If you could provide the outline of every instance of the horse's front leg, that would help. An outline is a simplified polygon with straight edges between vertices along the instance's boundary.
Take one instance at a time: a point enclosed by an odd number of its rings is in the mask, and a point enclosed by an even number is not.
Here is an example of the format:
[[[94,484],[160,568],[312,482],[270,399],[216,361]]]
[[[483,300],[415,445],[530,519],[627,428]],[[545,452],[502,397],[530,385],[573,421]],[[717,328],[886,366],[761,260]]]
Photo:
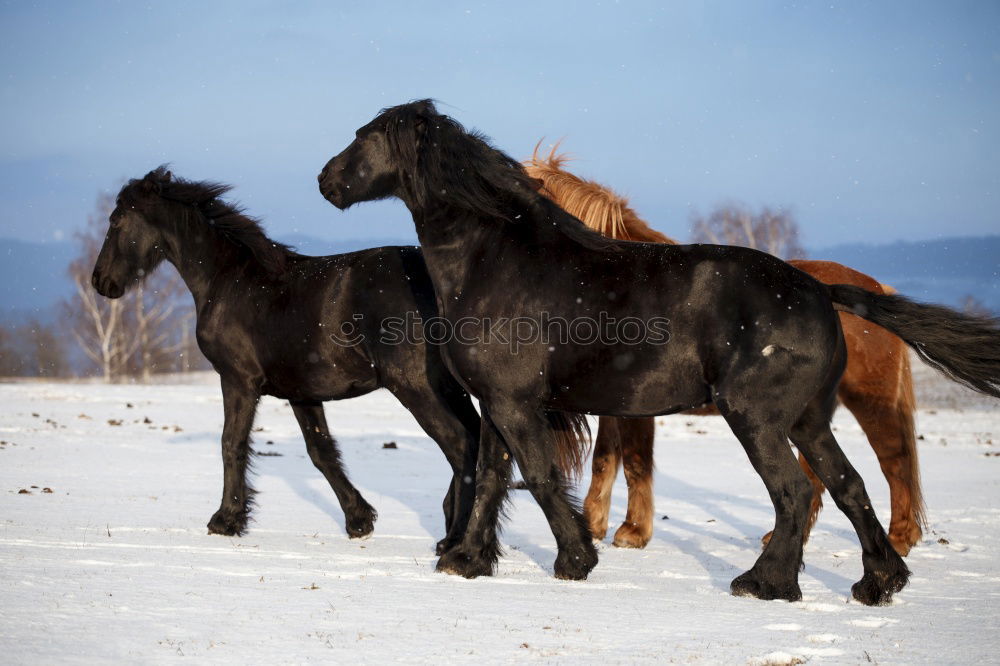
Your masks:
[[[222,500],[219,508],[208,522],[208,533],[238,536],[244,533],[252,504],[254,491],[247,482],[246,475],[250,452],[249,437],[260,395],[247,387],[223,381],[223,397],[225,417],[222,439],[222,454],[224,469],[224,478]]]
[[[587,520],[592,538],[599,541],[604,539],[607,532],[612,490],[621,461],[621,419],[601,416],[593,453],[591,483],[583,505],[584,514]]]
[[[444,551],[436,565],[436,570],[469,578],[493,575],[501,550],[498,538],[499,524],[507,498],[512,459],[500,434],[491,420],[486,407],[481,404],[482,413],[480,438],[475,477],[475,495],[472,507],[463,530],[459,529],[460,541]]]
[[[650,418],[621,419],[620,429],[621,435],[621,454],[628,490],[628,502],[625,520],[615,533],[613,544],[618,547],[635,548],[644,548],[652,538],[654,509],[653,496],[653,449],[655,434],[655,420]]]
[[[544,513],[559,547],[553,570],[557,578],[584,580],[597,563],[597,552],[592,542],[589,529],[581,511],[567,493],[565,479],[555,462],[557,441],[551,426],[541,409],[525,408],[523,401],[505,396],[502,401],[492,400],[486,409],[494,427],[483,431],[480,444],[480,460],[487,451],[497,448],[493,443],[501,438],[520,469],[527,487]],[[454,562],[462,555],[471,555],[463,549],[470,537],[475,539],[478,511],[488,516],[480,542],[488,543],[489,538],[495,539],[500,507],[481,502],[484,495],[480,489],[490,471],[482,469],[477,478],[477,496],[469,526],[462,544],[444,554],[438,564],[438,568],[468,576],[471,566],[457,567]],[[495,557],[492,552],[480,547],[479,553]]]

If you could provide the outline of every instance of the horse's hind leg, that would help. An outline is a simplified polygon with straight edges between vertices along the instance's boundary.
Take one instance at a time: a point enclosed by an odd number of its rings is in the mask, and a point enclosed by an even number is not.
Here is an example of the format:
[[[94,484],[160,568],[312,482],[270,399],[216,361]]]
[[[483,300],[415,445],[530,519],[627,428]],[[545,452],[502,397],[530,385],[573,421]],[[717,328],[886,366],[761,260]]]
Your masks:
[[[900,556],[892,547],[873,509],[861,478],[842,452],[831,431],[829,423],[833,400],[831,396],[812,402],[790,431],[790,437],[809,462],[819,478],[825,483],[837,505],[852,522],[862,545],[864,576],[851,587],[854,598],[867,605],[881,605],[889,603],[893,594],[904,587],[908,579],[909,571]]]
[[[597,553],[582,513],[570,500],[563,475],[555,463],[556,437],[542,410],[525,409],[521,401],[506,399],[502,405],[490,404],[490,414],[513,455],[528,488],[544,513],[557,543],[558,553],[554,566],[556,578],[584,580],[597,563]]]
[[[771,414],[762,414],[760,409],[748,404],[737,406],[720,399],[717,404],[722,414],[743,446],[753,466],[764,482],[775,510],[775,527],[771,538],[752,568],[732,581],[731,590],[734,595],[771,599],[798,600],[802,597],[797,578],[802,559],[802,536],[807,522],[811,485],[796,461],[780,424],[771,423]]]
[[[222,387],[225,419],[222,437],[222,454],[224,469],[223,493],[220,507],[211,518],[207,526],[210,534],[241,535],[245,530],[251,508],[254,491],[247,482],[246,477],[250,453],[250,432],[252,427],[259,395],[248,388],[237,383],[223,380]]]
[[[487,410],[483,408],[482,413],[476,474],[474,503],[464,531],[459,534],[460,541],[444,552],[437,562],[436,570],[471,578],[484,575],[493,575],[500,552],[498,536],[498,526],[507,496],[511,471],[511,458],[499,433],[490,418]]]
[[[446,536],[436,543],[436,553],[440,555],[460,541],[469,517],[475,494],[476,461],[478,454],[480,421],[468,395],[449,377],[440,379],[438,386],[426,385],[393,388],[393,393],[412,414],[422,428],[440,447],[452,469],[453,475],[443,502]]]
[[[653,527],[653,496],[652,492],[653,452],[653,445],[655,434],[655,420],[651,418],[632,418],[621,420],[621,441],[622,459],[628,490],[628,505],[625,520],[616,532],[613,542],[614,546],[630,548],[644,548],[652,537]]]
[[[812,530],[823,507],[822,497],[825,491],[825,487],[822,482],[816,475],[804,457],[800,453],[798,459],[799,464],[807,476],[813,487],[813,493],[811,498],[807,523],[803,537],[803,545],[807,543]],[[762,545],[766,546],[771,537],[773,532],[769,532],[761,538]]]
[[[607,531],[612,489],[617,476],[618,468],[621,461],[621,431],[619,427],[625,419],[601,416],[599,420],[598,432],[595,442],[592,464],[592,476],[589,490],[583,504],[583,508],[592,538],[603,541]]]
[[[888,534],[890,542],[899,554],[905,556],[921,537],[922,501],[915,444],[912,412],[896,404],[889,405],[877,399],[842,395],[841,398],[860,424],[878,458],[881,468],[889,486],[891,505],[891,517]]]
[[[292,408],[303,434],[309,456],[315,466],[329,482],[337,497],[345,516],[346,530],[350,538],[358,538],[367,536],[373,531],[377,513],[362,496],[349,480],[343,465],[336,442],[329,432],[322,404],[311,402],[292,402]]]

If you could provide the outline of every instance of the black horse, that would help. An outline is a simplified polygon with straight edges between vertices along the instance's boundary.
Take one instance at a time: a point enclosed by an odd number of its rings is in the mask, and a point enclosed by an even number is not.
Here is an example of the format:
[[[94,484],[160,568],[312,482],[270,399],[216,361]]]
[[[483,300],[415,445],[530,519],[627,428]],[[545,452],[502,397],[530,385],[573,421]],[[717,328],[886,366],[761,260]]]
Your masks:
[[[407,312],[424,319],[437,315],[432,285],[418,247],[387,247],[325,257],[302,256],[266,237],[258,222],[218,198],[230,188],[224,185],[175,179],[162,167],[122,187],[92,277],[92,285],[104,296],[117,299],[165,260],[175,266],[195,299],[198,345],[221,377],[225,414],[222,444],[224,479],[221,505],[207,525],[210,533],[238,535],[245,531],[254,493],[245,478],[251,450],[249,437],[259,397],[266,394],[289,400],[300,425],[311,460],[329,481],[345,514],[347,533],[353,538],[370,534],[377,514],[348,479],[324,416],[322,402],[359,396],[383,387],[390,390],[441,448],[453,470],[453,479],[443,504],[449,538],[459,537],[466,521],[461,508],[471,506],[480,423],[470,398],[442,364],[439,348],[401,335],[388,336],[380,329],[387,318],[404,318]]]
[[[753,567],[732,581],[733,594],[793,600],[801,598],[797,580],[812,487],[788,447],[789,437],[808,460],[854,526],[863,548],[864,577],[851,588],[856,599],[867,604],[884,604],[907,583],[909,571],[889,543],[868,498],[862,480],[844,456],[829,426],[846,357],[836,309],[848,310],[896,333],[950,376],[992,396],[1000,393],[1000,331],[996,322],[842,285],[829,287],[768,254],[744,248],[709,245],[675,246],[614,241],[593,232],[540,194],[519,163],[438,111],[426,100],[386,109],[356,133],[355,141],[326,165],[319,177],[321,193],[338,208],[390,196],[399,197],[411,211],[444,319],[456,325],[478,317],[536,323],[538,332],[556,328],[555,336],[525,335],[516,352],[490,334],[469,341],[469,327],[445,346],[445,360],[464,386],[479,399],[483,418],[475,507],[462,542],[439,559],[438,569],[471,577],[491,574],[499,552],[496,531],[512,455],[545,514],[558,544],[556,576],[583,580],[598,560],[579,510],[566,494],[564,479],[553,460],[553,439],[541,411],[558,410],[633,417],[668,414],[714,401],[766,485],[776,512],[774,535]],[[617,336],[590,336],[585,344],[564,344],[563,325],[617,321]],[[657,331],[669,319],[668,343]]]

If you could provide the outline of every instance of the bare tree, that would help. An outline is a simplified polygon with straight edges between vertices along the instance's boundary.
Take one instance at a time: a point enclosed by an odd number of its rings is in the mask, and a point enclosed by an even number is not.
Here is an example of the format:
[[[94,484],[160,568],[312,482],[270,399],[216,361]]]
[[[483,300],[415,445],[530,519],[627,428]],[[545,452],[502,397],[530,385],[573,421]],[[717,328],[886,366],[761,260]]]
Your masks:
[[[183,354],[189,322],[194,319],[194,309],[184,300],[187,295],[182,283],[172,266],[167,265],[160,268],[156,274],[148,279],[148,283],[141,283],[136,287],[133,299],[133,310],[130,322],[134,327],[137,347],[134,359],[135,372],[144,382],[148,382],[153,373],[175,370],[183,371],[184,361]]]
[[[23,374],[23,357],[17,348],[15,331],[11,327],[5,326],[0,326],[0,376],[6,377],[13,376],[18,376]]]
[[[60,377],[68,375],[70,370],[63,338],[59,335],[55,324],[45,324],[38,320],[32,319],[22,325],[9,325],[0,327],[0,376]]]
[[[45,324],[33,318],[22,329],[22,335],[27,338],[30,348],[30,359],[33,365],[33,375],[40,377],[62,377],[69,374],[69,367],[65,347],[62,339],[57,333],[57,327],[53,324]]]
[[[805,253],[798,240],[798,226],[790,212],[763,207],[756,213],[745,206],[737,204],[729,204],[718,207],[706,217],[695,214],[692,218],[692,238],[693,242],[743,246],[758,249],[784,259],[803,258]]]
[[[995,315],[982,302],[972,294],[968,294],[962,299],[961,308],[964,313],[971,315],[989,317]]]
[[[77,292],[77,297],[69,308],[71,312],[79,307],[71,332],[85,354],[98,368],[103,378],[107,381],[120,380],[126,373],[128,357],[134,352],[136,346],[134,338],[130,340],[124,330],[123,300],[119,299],[111,300],[103,299],[89,285],[89,276],[75,272],[72,276]]]

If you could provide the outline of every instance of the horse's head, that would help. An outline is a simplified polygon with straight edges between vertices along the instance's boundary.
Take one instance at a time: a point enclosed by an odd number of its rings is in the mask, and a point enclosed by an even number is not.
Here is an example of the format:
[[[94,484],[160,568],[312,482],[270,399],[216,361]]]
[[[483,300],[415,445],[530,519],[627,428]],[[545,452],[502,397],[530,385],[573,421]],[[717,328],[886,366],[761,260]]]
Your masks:
[[[118,298],[152,272],[164,257],[161,232],[150,220],[163,186],[171,180],[171,173],[162,167],[151,172],[141,179],[129,181],[121,190],[116,200],[116,206],[109,218],[109,229],[94,267],[91,283],[100,294],[109,298]]]
[[[393,196],[400,197],[412,211],[449,209],[469,211],[480,217],[506,221],[518,220],[538,199],[539,182],[528,176],[521,164],[491,145],[488,138],[476,131],[468,131],[454,119],[438,113],[432,100],[420,100],[382,110],[376,118],[356,132],[356,138],[349,146],[327,163],[319,176],[319,189],[325,198],[342,210],[356,203]]]
[[[334,205],[343,210],[356,203],[386,198],[398,194],[404,179],[415,166],[421,140],[425,133],[427,123],[438,116],[432,102],[425,100],[385,109],[373,120],[358,130],[351,144],[328,162],[319,174],[319,189],[323,196]]]

